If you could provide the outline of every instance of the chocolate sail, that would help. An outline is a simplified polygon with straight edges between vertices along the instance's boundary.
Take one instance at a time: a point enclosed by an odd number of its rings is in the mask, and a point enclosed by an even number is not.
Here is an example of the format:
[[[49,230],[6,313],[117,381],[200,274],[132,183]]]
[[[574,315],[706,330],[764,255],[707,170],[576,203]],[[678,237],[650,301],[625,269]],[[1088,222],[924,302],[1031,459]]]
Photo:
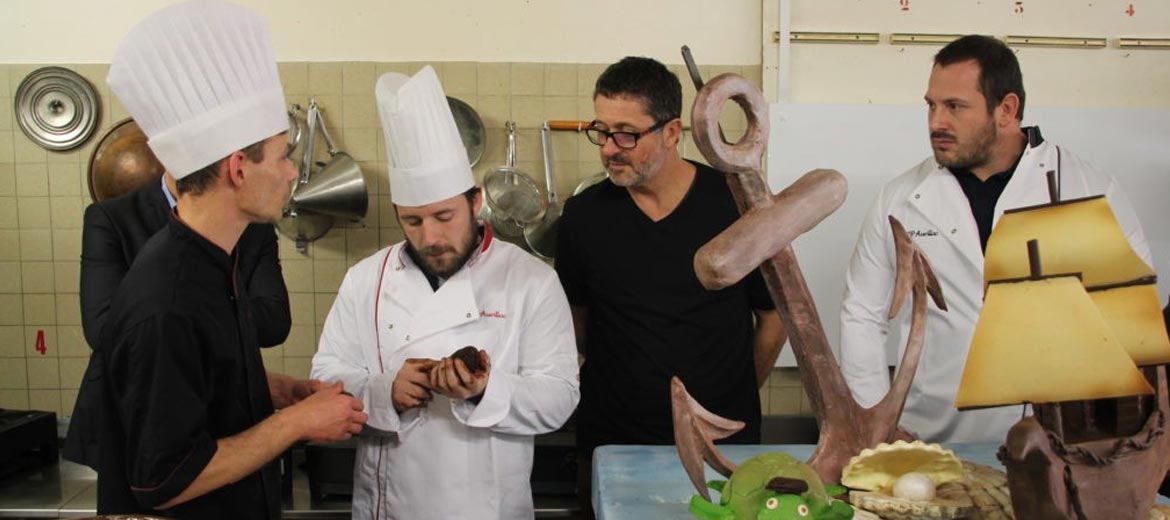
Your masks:
[[[1001,217],[989,239],[985,253],[984,286],[995,281],[1029,276],[1026,242],[1035,238],[1042,246],[1044,270],[1049,273],[1079,273],[1084,285],[1101,308],[1102,314],[1123,346],[1137,364],[1143,366],[1170,363],[1170,344],[1161,315],[1161,307],[1155,287],[1155,272],[1133,250],[1105,198],[1100,196],[1007,211]]]
[[[988,288],[956,399],[956,406],[961,409],[1033,402],[1053,402],[1153,394],[1153,390],[1117,340],[1078,278],[1073,275],[992,283]]]

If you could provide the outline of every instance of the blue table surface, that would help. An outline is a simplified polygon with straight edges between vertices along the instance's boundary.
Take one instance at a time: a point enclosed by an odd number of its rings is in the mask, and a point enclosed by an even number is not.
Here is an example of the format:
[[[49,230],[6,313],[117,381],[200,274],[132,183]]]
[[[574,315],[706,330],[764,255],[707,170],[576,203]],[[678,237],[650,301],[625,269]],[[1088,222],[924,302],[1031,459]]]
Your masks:
[[[599,520],[644,519],[648,518],[690,520],[694,518],[688,511],[689,500],[696,492],[683,468],[675,446],[625,445],[610,445],[596,448],[593,459],[593,506]],[[731,461],[737,464],[758,454],[783,451],[803,461],[811,457],[815,445],[720,445],[719,450]],[[995,455],[999,444],[943,444],[947,448],[953,450],[959,458],[1004,470]],[[706,480],[725,478],[707,466]]]
[[[646,519],[667,519],[690,520],[694,518],[687,510],[690,499],[696,493],[683,468],[674,445],[659,446],[637,445],[610,445],[596,448],[593,460],[593,506],[599,520]],[[807,460],[811,455],[815,445],[720,445],[719,449],[729,460],[737,464],[755,455],[771,452],[785,452],[801,460]],[[999,444],[944,444],[943,446],[954,451],[959,458],[1003,470],[1003,465],[995,458]],[[724,478],[707,466],[706,480]],[[1159,497],[1158,503],[1168,503],[1164,497]]]

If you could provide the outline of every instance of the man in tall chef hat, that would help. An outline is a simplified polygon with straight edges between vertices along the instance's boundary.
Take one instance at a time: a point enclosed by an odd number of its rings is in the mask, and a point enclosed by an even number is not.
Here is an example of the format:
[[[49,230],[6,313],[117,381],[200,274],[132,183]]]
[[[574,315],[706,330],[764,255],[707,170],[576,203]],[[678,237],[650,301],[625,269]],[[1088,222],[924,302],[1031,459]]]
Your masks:
[[[278,518],[280,514],[279,481],[274,459],[297,440],[334,441],[358,432],[366,419],[360,402],[342,393],[342,386],[307,382],[283,386],[265,374],[245,284],[238,283],[239,238],[249,223],[277,221],[297,173],[287,157],[288,124],[282,90],[264,21],[252,11],[226,3],[190,2],[167,7],[139,23],[121,43],[110,66],[108,84],[147,135],[149,146],[176,181],[177,203],[168,224],[145,244],[113,297],[97,349],[104,366],[98,488],[98,513],[155,513],[177,518]],[[289,406],[274,416],[273,403]]]
[[[578,400],[577,364],[570,310],[557,277],[550,267],[511,244],[493,239],[491,229],[475,220],[483,200],[474,180],[454,120],[434,70],[427,66],[413,77],[390,72],[379,78],[375,90],[387,147],[391,197],[406,239],[365,258],[349,270],[326,321],[312,370],[313,377],[341,382],[363,402],[371,417],[359,441],[353,503],[353,517],[429,519],[472,518],[531,518],[534,512],[529,481],[533,456],[532,436],[557,429],[568,419]],[[470,364],[450,355],[466,345],[478,349]]]

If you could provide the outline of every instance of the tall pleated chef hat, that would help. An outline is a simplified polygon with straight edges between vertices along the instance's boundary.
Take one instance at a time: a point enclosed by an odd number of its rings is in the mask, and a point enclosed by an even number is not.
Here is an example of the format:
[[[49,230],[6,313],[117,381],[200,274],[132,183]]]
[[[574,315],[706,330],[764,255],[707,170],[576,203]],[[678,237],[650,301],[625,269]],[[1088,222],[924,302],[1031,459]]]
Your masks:
[[[172,176],[180,179],[241,149],[287,130],[289,125],[284,96],[265,20],[255,12],[237,5],[221,2],[192,1],[170,6],[151,15],[136,25],[120,43],[112,61],[107,79],[110,88],[147,136],[150,148]]]
[[[417,207],[444,200],[463,193],[475,185],[467,155],[445,95],[433,68],[426,66],[413,77],[397,73],[386,73],[378,79],[375,89],[378,109],[385,137],[388,161],[388,171],[392,202],[400,206]]]

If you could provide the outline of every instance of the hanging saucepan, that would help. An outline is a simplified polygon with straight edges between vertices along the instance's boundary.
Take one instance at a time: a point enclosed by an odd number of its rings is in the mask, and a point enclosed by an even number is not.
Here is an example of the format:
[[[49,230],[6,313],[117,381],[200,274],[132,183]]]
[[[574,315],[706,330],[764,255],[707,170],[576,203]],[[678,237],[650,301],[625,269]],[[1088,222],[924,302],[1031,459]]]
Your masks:
[[[697,92],[702,90],[704,83],[697,65],[689,48],[687,45],[682,45],[681,52],[687,69]],[[728,145],[734,145],[735,143],[727,138],[721,125],[717,125],[718,131],[722,142]],[[684,132],[691,129],[684,127]]]
[[[302,108],[297,104],[291,104],[288,110],[289,126],[289,140],[287,150],[287,155],[291,157],[301,142],[303,131],[303,126],[300,120],[297,116]]]
[[[547,121],[542,125],[541,132],[548,204],[542,219],[535,223],[525,226],[524,233],[527,244],[534,253],[545,258],[554,258],[562,206],[557,197],[557,185],[554,173],[555,162],[551,136],[551,130],[574,130],[579,131],[588,126],[588,122],[578,121]]]
[[[577,121],[570,120],[566,121],[547,121],[546,123],[551,131],[571,131],[579,133],[586,131],[592,125],[592,121]],[[572,192],[571,197],[579,194],[589,187],[602,181],[608,178],[608,173],[604,170],[580,181]]]
[[[334,219],[330,216],[309,210],[301,210],[294,201],[301,190],[305,189],[309,182],[313,163],[314,142],[319,111],[315,100],[311,100],[306,113],[306,133],[303,143],[299,178],[284,210],[284,216],[276,225],[278,231],[295,241],[297,251],[305,252],[308,243],[321,237],[332,228]]]
[[[463,144],[465,148],[470,166],[474,167],[481,160],[485,147],[485,127],[478,113],[468,104],[456,98],[447,96],[447,100]]]
[[[551,130],[573,131],[580,133],[588,129],[593,122],[587,121],[549,121],[548,124]],[[589,187],[602,181],[608,178],[608,172],[604,170],[580,181],[573,191],[571,196],[575,196],[579,194]]]
[[[317,164],[321,168],[310,176],[308,183],[298,185],[292,196],[292,206],[299,211],[306,210],[334,217],[357,221],[365,217],[368,206],[368,193],[363,175],[356,161],[348,154],[336,149],[325,124],[323,117],[318,110],[314,119],[326,145],[330,157],[327,162]],[[315,104],[310,110],[316,110]]]
[[[524,226],[539,221],[543,216],[547,203],[537,184],[525,173],[515,167],[515,123],[509,120],[505,125],[507,132],[506,164],[487,172],[484,177],[483,188],[486,211],[480,217],[488,221],[496,235],[511,242],[527,247],[524,238]]]
[[[546,176],[546,185],[548,197],[548,206],[542,219],[538,222],[525,226],[525,239],[532,251],[543,258],[554,258],[560,218],[563,206],[558,200],[556,179],[554,174],[555,162],[551,137],[551,131],[572,131],[580,133],[589,127],[592,122],[586,121],[547,121],[542,125],[541,134],[544,153],[543,157]]]
[[[318,125],[317,122],[320,116],[319,109],[314,99],[310,99],[309,107],[306,112],[306,124],[307,134],[305,138],[305,144],[302,150],[302,155],[297,190],[302,185],[308,183],[314,161],[314,154],[315,138]]]

